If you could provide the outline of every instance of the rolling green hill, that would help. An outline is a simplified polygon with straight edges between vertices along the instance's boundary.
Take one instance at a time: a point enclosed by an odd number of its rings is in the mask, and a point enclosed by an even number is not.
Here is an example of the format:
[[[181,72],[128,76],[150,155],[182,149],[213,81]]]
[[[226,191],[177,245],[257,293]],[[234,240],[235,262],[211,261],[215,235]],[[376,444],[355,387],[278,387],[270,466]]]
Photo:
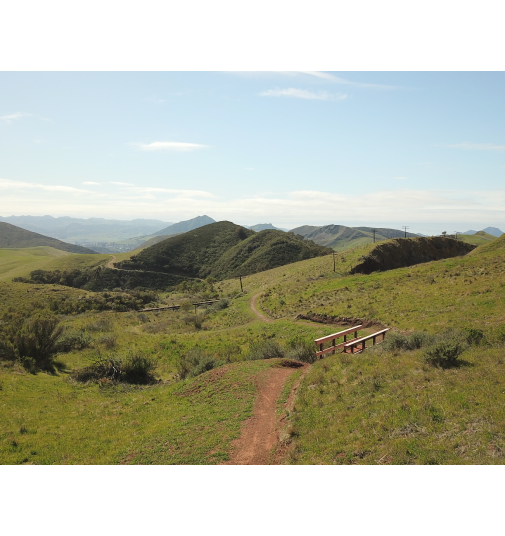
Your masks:
[[[117,264],[118,269],[154,271],[195,278],[204,278],[210,275],[217,279],[248,274],[304,259],[327,254],[332,251],[280,231],[270,230],[262,231],[258,233],[226,221],[207,225],[180,235],[172,237],[145,249],[137,255],[132,255],[130,259]]]
[[[328,464],[504,464],[505,454],[505,406],[502,402],[505,385],[504,344],[505,304],[505,236],[469,253],[471,254],[368,275],[348,273],[351,268],[374,247],[370,244],[337,254],[337,268],[334,273],[332,256],[315,257],[250,275],[244,279],[244,293],[235,279],[215,283],[216,291],[230,303],[225,309],[198,309],[196,314],[204,324],[193,324],[189,313],[173,311],[140,313],[91,310],[71,312],[70,306],[95,299],[95,293],[53,285],[0,282],[0,312],[13,308],[30,314],[57,300],[69,304],[69,311],[58,316],[69,337],[80,338],[89,344],[57,356],[65,368],[53,374],[27,372],[17,363],[3,362],[0,367],[0,382],[4,403],[0,431],[0,463],[22,464],[115,463],[220,463],[228,460],[244,420],[251,416],[259,382],[269,367],[276,367],[281,359],[246,360],[252,346],[265,341],[277,343],[289,357],[290,343],[301,338],[311,344],[314,338],[339,331],[346,322],[374,321],[406,335],[416,329],[434,335],[451,328],[481,330],[485,343],[466,350],[460,367],[445,369],[426,364],[420,350],[385,350],[383,345],[354,356],[337,354],[313,363],[305,375],[291,376],[300,382],[291,409],[283,415],[282,448],[288,453],[283,463]],[[74,372],[90,365],[98,354],[120,358],[133,348],[157,359],[156,378],[163,380],[141,388],[69,381]],[[193,378],[181,380],[177,377],[178,362],[192,352],[217,361],[216,368]],[[190,290],[159,294],[163,304],[198,299]],[[68,267],[77,260],[111,256],[64,255],[50,262]],[[240,256],[240,248],[253,243],[252,234],[230,247]],[[271,322],[264,322],[251,308],[252,296],[257,297],[256,306]],[[295,320],[299,313],[320,321]],[[122,293],[103,293],[103,301]],[[286,382],[285,400],[293,383]],[[221,241],[228,236],[223,225]],[[101,426],[89,425],[98,418]]]
[[[478,246],[485,245],[491,243],[498,238],[484,231],[479,231],[472,235],[458,235],[458,240],[471,244]]]
[[[291,230],[296,234],[301,235],[317,244],[332,248],[336,251],[342,251],[373,242],[374,238],[373,228],[369,227],[358,227],[354,228],[341,225],[328,225],[320,227],[304,226]],[[386,228],[375,228],[375,240],[378,242],[395,238],[400,238],[405,236],[404,232],[399,230]],[[412,233],[407,233],[407,237],[414,237],[419,236]]]
[[[60,250],[72,253],[86,253],[84,254],[96,253],[92,250],[84,247],[66,243],[59,240],[20,228],[5,222],[0,222],[0,248],[29,248],[41,246],[48,246]]]

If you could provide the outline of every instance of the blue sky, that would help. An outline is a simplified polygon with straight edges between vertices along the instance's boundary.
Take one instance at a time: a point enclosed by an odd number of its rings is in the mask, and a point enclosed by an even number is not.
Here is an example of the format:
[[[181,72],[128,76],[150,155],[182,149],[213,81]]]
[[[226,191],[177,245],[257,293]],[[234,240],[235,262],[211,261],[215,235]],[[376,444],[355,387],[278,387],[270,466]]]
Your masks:
[[[44,215],[132,219],[138,217],[177,221],[203,214],[248,225],[269,222],[282,227],[330,224],[388,226],[409,225],[412,232],[463,231],[491,226],[505,228],[505,140],[504,73],[410,72],[292,72],[16,73],[1,72],[0,81],[0,215]]]

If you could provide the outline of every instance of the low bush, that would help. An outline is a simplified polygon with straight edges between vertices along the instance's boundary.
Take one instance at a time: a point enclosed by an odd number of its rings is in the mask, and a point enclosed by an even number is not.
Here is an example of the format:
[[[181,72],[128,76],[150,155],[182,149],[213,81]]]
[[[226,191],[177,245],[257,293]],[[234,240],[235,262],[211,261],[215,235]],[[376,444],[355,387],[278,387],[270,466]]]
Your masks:
[[[287,344],[287,348],[286,357],[290,359],[304,362],[309,363],[314,363],[317,359],[316,354],[316,350],[314,345],[313,340],[306,340],[301,337],[295,337],[289,340]]]
[[[54,355],[58,352],[58,343],[63,331],[57,318],[46,312],[27,318],[19,313],[6,313],[0,323],[0,359],[7,360],[19,360],[27,369],[34,370],[38,368],[52,368]]]
[[[181,357],[177,366],[177,374],[180,380],[187,378],[193,377],[213,369],[224,364],[228,361],[219,359],[205,352],[201,349],[197,347],[194,347]]]
[[[412,334],[406,335],[396,332],[391,332],[385,339],[381,349],[388,351],[417,350],[429,344],[433,337],[424,332],[413,332]]]
[[[478,345],[484,342],[485,338],[483,331],[479,329],[473,328],[463,328],[463,332],[466,336],[466,342],[471,345]]]
[[[97,332],[106,332],[111,330],[112,328],[112,322],[110,318],[99,318],[99,319],[87,325],[86,328],[87,330]]]
[[[100,343],[101,343],[108,349],[112,349],[116,347],[117,345],[117,336],[113,334],[108,334],[101,338]]]
[[[426,361],[442,368],[449,368],[457,366],[460,362],[459,359],[462,353],[468,348],[468,344],[466,341],[456,338],[449,338],[445,339],[440,339],[435,342],[424,350],[424,356]]]
[[[226,309],[229,305],[229,300],[225,299],[222,299],[210,305],[206,308],[206,313],[218,312],[218,311]]]
[[[68,352],[75,349],[77,350],[81,350],[90,346],[91,342],[91,336],[83,331],[66,331],[58,342],[57,348],[59,352]]]
[[[110,355],[102,356],[98,351],[97,356],[92,364],[84,369],[76,372],[73,377],[78,381],[83,382],[109,380],[107,381],[114,383],[147,384],[155,382],[154,373],[157,366],[157,361],[138,350],[130,350],[126,354],[120,355]]]
[[[199,330],[202,328],[204,320],[204,316],[202,315],[189,315],[183,318],[183,322],[188,325],[192,325],[196,328],[195,329]]]
[[[249,349],[249,351],[246,357],[247,360],[251,360],[268,359],[280,357],[284,357],[284,351],[277,341],[269,339],[266,340],[252,343]]]

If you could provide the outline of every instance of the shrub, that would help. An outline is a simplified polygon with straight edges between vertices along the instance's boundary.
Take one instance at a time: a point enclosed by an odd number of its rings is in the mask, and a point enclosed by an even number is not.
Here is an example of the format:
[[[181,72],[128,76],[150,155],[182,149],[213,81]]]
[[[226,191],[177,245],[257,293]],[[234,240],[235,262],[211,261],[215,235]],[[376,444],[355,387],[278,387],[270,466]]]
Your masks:
[[[157,365],[156,360],[137,350],[131,350],[122,356],[113,356],[115,355],[102,356],[98,351],[97,356],[92,364],[84,369],[77,371],[74,375],[75,380],[83,382],[107,380],[113,383],[122,382],[134,384],[146,384],[151,383],[155,380],[153,375]]]
[[[177,371],[179,379],[183,379],[193,377],[215,368],[224,364],[225,362],[217,359],[213,356],[205,352],[201,348],[195,347],[190,350],[180,359],[177,367]]]
[[[482,330],[474,328],[465,328],[464,327],[463,332],[466,336],[466,342],[471,345],[477,345],[481,344],[484,340],[484,334]]]
[[[181,302],[180,306],[180,310],[184,312],[187,312],[191,310],[193,306],[192,302],[188,300]]]
[[[74,332],[76,331],[70,331],[65,333],[63,337],[59,340],[57,345],[58,351],[63,352],[68,352],[74,349],[80,350],[86,348],[90,346],[91,339],[90,335],[82,331]]]
[[[110,318],[101,318],[85,327],[87,328],[86,329],[90,331],[101,332],[110,331],[112,326],[112,322],[111,322]]]
[[[106,335],[99,341],[108,349],[112,349],[116,347],[117,345],[117,336],[113,334],[109,334],[111,335]]]
[[[0,358],[7,360],[18,359],[24,365],[31,370],[51,367],[53,356],[58,352],[58,342],[63,330],[56,318],[49,313],[45,312],[30,318],[24,318],[20,313],[10,313],[4,316],[0,328]]]
[[[276,341],[269,339],[266,340],[252,343],[246,358],[248,360],[271,359],[271,358],[282,357],[284,356],[284,352],[280,345]]]
[[[458,365],[460,356],[468,347],[467,341],[462,337],[462,333],[448,331],[438,336],[433,343],[428,346],[424,351],[424,357],[426,361],[434,365],[444,368],[450,368]]]
[[[292,359],[308,363],[314,363],[317,359],[316,354],[316,350],[313,341],[304,340],[302,337],[294,337],[293,339],[289,340],[287,345],[288,349],[285,357]]]
[[[410,335],[406,335],[396,332],[391,332],[384,341],[382,348],[387,351],[415,350],[423,347],[430,343],[432,337],[426,333],[422,332],[414,332]]]
[[[150,322],[149,316],[144,313],[140,313],[137,315],[137,319],[141,322],[143,323]]]
[[[211,309],[215,311],[219,311],[224,309],[228,307],[229,305],[229,300],[227,299],[221,299],[221,300],[211,305]]]
[[[204,316],[202,315],[190,315],[188,316],[183,318],[184,323],[188,325],[191,324],[196,328],[194,329],[200,330],[202,327],[204,320]]]

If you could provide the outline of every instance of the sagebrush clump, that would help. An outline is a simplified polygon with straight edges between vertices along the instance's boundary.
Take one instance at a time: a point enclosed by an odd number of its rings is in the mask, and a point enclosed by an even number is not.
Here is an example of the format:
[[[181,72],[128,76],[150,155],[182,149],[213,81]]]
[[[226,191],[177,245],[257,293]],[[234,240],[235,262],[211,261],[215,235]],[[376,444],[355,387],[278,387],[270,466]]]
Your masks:
[[[130,350],[124,354],[116,355],[112,354],[108,355],[102,355],[99,351],[94,361],[91,365],[75,373],[73,377],[76,381],[84,382],[106,380],[113,383],[148,384],[155,382],[154,373],[157,367],[157,360],[147,355],[143,352],[139,350]]]
[[[26,368],[32,371],[39,369],[52,369],[54,358],[59,349],[58,344],[64,328],[59,324],[59,320],[47,311],[28,318],[19,313],[8,313],[4,315],[0,324],[0,360],[21,362]]]

